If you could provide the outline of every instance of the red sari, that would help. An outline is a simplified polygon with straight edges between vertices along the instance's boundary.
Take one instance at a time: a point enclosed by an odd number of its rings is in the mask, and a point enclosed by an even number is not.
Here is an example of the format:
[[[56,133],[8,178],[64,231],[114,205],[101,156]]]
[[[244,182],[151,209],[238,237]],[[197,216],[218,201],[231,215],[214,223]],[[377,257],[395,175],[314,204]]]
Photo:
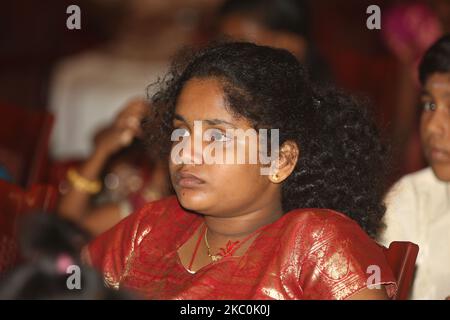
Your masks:
[[[181,262],[177,251],[203,223],[203,217],[183,210],[174,196],[148,204],[93,241],[88,247],[89,258],[93,266],[100,270],[109,286],[129,290],[144,298],[155,299],[344,299],[367,287],[367,280],[371,274],[366,272],[369,265],[378,265],[381,270],[381,284],[385,284],[389,297],[395,293],[396,287],[394,278],[380,248],[355,222],[344,215],[331,210],[321,209],[300,209],[289,212],[273,223],[265,227],[242,256],[229,256],[201,268],[195,273],[189,272]]]

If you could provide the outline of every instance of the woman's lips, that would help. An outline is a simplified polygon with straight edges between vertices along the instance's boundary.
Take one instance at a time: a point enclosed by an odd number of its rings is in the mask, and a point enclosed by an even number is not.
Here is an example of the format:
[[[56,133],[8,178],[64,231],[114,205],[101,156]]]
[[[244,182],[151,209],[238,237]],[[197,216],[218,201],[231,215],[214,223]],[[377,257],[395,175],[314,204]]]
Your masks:
[[[184,172],[180,172],[176,174],[176,184],[181,187],[190,188],[194,188],[199,186],[205,183],[205,181],[190,173]]]

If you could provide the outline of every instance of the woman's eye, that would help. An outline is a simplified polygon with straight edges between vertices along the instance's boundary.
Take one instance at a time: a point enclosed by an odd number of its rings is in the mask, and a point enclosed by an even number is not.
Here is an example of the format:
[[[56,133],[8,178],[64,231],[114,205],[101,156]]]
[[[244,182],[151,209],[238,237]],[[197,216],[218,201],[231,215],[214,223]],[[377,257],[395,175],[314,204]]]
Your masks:
[[[424,102],[423,105],[423,110],[426,111],[432,111],[436,110],[436,104],[433,102],[427,101],[429,102]]]
[[[207,140],[210,141],[216,141],[225,142],[230,140],[225,134],[219,131],[212,131],[207,134]]]
[[[181,137],[186,137],[190,135],[189,130],[188,130],[185,128],[176,128],[175,130],[177,131],[177,135]]]

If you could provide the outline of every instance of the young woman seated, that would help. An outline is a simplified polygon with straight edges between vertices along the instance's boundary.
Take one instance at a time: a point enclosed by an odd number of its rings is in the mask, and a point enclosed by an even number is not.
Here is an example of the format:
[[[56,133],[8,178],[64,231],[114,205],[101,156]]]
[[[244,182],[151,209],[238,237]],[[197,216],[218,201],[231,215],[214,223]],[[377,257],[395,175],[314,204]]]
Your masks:
[[[128,289],[148,299],[386,299],[395,295],[396,283],[380,247],[371,239],[377,235],[385,209],[382,202],[383,191],[384,151],[375,126],[364,107],[355,100],[336,90],[314,87],[303,67],[293,55],[286,50],[239,42],[217,44],[188,56],[176,58],[170,74],[161,85],[161,89],[152,99],[153,111],[148,120],[148,144],[154,148],[159,142],[162,156],[168,156],[171,179],[176,195],[148,204],[93,241],[84,251],[87,261],[100,270],[111,287]],[[241,135],[249,130],[257,132],[258,138],[268,133],[269,147]],[[245,161],[239,161],[236,150],[239,146],[244,149]],[[256,163],[248,160],[256,148],[258,157]],[[212,156],[217,160],[221,151],[226,161],[209,161]],[[272,138],[279,138],[279,148],[274,147]]]

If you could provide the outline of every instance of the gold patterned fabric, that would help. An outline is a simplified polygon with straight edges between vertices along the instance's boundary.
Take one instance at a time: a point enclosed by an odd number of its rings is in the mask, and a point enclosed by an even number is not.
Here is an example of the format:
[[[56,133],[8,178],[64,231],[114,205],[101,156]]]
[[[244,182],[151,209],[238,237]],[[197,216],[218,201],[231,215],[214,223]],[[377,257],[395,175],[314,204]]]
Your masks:
[[[345,299],[368,285],[385,284],[389,297],[394,295],[396,288],[395,281],[380,247],[353,221],[344,215],[331,210],[321,209],[299,209],[290,212],[262,230],[244,254],[238,257],[230,256],[209,264],[194,273],[189,272],[182,264],[177,251],[203,223],[203,216],[183,211],[175,196],[148,204],[93,241],[88,248],[91,263],[103,273],[105,281],[111,287],[128,289],[141,297],[151,299]],[[381,272],[374,278],[373,265]]]

